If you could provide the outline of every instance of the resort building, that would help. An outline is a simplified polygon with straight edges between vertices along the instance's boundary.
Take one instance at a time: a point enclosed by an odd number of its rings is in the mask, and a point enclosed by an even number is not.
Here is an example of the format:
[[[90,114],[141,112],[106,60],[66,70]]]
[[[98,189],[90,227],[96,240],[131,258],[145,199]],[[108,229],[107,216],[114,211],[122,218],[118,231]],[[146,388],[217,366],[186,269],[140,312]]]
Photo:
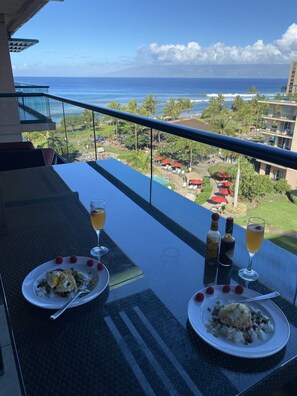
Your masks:
[[[297,62],[292,62],[288,82],[286,89],[286,96],[279,100],[264,100],[259,102],[266,106],[261,118],[262,120],[261,131],[264,144],[280,148],[286,150],[297,152],[297,125],[296,121],[297,115],[297,102],[290,97],[293,95],[297,86],[297,73],[296,75]],[[262,161],[258,161],[258,170],[260,174],[268,175],[275,180],[282,179],[286,179],[293,189],[297,188],[297,171],[273,164],[269,162]]]
[[[18,0],[1,0],[0,9],[0,90],[1,94],[14,94],[15,92],[32,93],[32,86],[17,85],[14,81],[10,56],[10,52],[20,52],[40,42],[37,39],[17,38],[12,37],[22,25],[23,25],[44,7],[50,0],[36,0],[32,1]],[[55,125],[49,117],[49,114],[45,115],[48,107],[48,101],[44,98],[6,97],[2,96],[0,99],[0,142],[17,142],[23,140],[22,133],[27,131],[48,130],[55,129]],[[34,92],[46,92],[48,87],[34,87]],[[58,2],[64,0],[54,0]]]
[[[286,95],[289,96],[293,96],[297,95],[297,61],[295,61],[291,63],[289,74],[288,81],[286,88]]]

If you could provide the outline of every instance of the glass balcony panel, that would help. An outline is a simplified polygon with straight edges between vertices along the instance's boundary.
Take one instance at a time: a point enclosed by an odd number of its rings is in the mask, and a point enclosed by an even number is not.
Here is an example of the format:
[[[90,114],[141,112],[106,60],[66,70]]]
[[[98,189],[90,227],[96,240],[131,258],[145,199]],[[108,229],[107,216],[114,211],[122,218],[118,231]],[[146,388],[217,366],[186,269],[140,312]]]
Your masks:
[[[19,114],[21,122],[33,123],[36,122],[44,122],[51,119],[50,107],[48,98],[41,96],[23,96],[18,98],[18,102]]]
[[[110,175],[116,175],[119,180],[125,184],[128,189],[134,192],[147,202],[150,202],[150,179],[152,170],[151,167],[151,153],[150,149],[151,143],[150,129],[141,125],[110,117],[104,115],[100,122],[100,126],[96,131],[96,136],[97,164],[105,170]],[[100,161],[103,159],[116,159],[119,161]],[[164,183],[167,183],[167,180],[160,180]]]
[[[155,218],[182,238],[195,248],[199,249],[199,240],[204,241],[206,233],[209,228],[211,211],[218,211],[222,216],[233,215],[240,226],[245,226],[247,212],[258,201],[259,214],[266,219],[269,231],[276,227],[273,221],[275,213],[281,212],[282,206],[268,213],[263,205],[265,199],[273,203],[285,198],[284,194],[279,194],[277,183],[286,177],[292,191],[297,185],[297,171],[270,162],[258,160],[250,153],[248,158],[233,152],[224,150],[170,134],[170,131],[164,132],[153,130],[138,123],[129,122],[85,109],[81,106],[50,100],[51,114],[56,123],[56,132],[43,133],[43,141],[39,143],[53,148],[69,161],[92,161],[97,158],[97,161],[89,164],[93,166],[113,183],[120,185],[124,193],[139,203],[144,209],[152,212]],[[275,255],[279,248],[274,245],[286,246],[281,235],[268,232],[268,237],[275,243],[270,245],[270,249]],[[286,138],[279,136],[273,141],[268,134],[265,143],[278,145],[285,149],[289,148]],[[294,222],[286,221],[284,233],[297,233],[297,228]],[[239,245],[245,246],[245,230],[238,226],[237,232]],[[255,184],[257,180],[251,180],[245,194],[243,193],[244,185],[249,178],[254,178],[257,173],[262,176],[261,183]],[[268,195],[261,190],[263,184],[268,188]],[[221,187],[226,187],[226,181],[229,191],[221,192]],[[224,233],[224,221],[220,225],[220,232]],[[243,161],[238,175],[238,160]],[[251,172],[249,176],[245,175],[246,168],[250,168]],[[238,184],[238,195],[234,193]],[[239,215],[236,208],[240,206]],[[286,213],[280,216],[287,217]]]

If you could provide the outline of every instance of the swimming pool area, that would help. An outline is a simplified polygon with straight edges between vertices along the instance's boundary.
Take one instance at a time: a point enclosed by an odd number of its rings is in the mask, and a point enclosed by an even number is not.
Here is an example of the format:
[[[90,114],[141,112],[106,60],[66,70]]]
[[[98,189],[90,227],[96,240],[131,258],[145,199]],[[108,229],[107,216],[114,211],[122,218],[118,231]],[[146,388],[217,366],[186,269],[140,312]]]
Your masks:
[[[164,185],[169,183],[169,179],[167,178],[162,177],[157,175],[153,175],[153,180],[163,185]],[[145,175],[148,177],[150,177],[150,175]]]

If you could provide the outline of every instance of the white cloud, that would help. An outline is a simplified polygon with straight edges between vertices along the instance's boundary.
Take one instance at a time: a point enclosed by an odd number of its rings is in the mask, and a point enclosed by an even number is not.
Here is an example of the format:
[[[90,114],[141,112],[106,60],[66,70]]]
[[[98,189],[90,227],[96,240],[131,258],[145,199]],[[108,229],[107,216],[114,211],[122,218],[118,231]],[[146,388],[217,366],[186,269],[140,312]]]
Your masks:
[[[23,71],[28,69],[28,67],[27,63],[23,63],[18,65],[12,64],[12,67],[13,71]]]
[[[229,46],[219,42],[207,47],[202,48],[198,42],[190,42],[186,45],[182,44],[171,44],[159,45],[155,43],[150,44],[148,48],[148,56],[156,63],[193,65],[206,64],[266,64],[270,63],[275,64],[289,63],[295,58],[297,58],[297,24],[293,23],[287,30],[280,39],[276,40],[271,43],[266,44],[260,39],[250,45],[243,47]]]

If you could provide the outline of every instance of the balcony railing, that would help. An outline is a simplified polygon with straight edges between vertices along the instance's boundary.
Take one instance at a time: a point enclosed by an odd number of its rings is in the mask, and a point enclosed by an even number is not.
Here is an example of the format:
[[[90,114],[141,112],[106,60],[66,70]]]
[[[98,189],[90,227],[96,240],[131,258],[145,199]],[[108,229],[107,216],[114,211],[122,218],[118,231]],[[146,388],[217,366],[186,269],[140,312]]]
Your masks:
[[[297,153],[279,148],[188,127],[108,108],[96,106],[44,93],[32,94],[18,93],[14,94],[0,94],[0,100],[14,96],[18,97],[46,98],[49,102],[50,107],[57,124],[57,130],[53,132],[43,132],[35,133],[34,137],[40,133],[39,147],[51,147],[69,162],[100,160],[92,165],[96,170],[113,183],[132,199],[136,199],[145,210],[152,211],[154,216],[196,250],[197,246],[197,238],[193,238],[193,234],[203,239],[210,224],[201,224],[201,213],[208,217],[207,211],[212,207],[205,208],[198,205],[194,202],[179,194],[174,194],[167,188],[154,181],[160,167],[155,163],[156,145],[160,148],[158,138],[159,133],[168,134],[211,146],[217,155],[221,149],[244,155],[268,163],[297,170]],[[120,161],[109,160],[105,161],[99,161],[106,158],[106,152],[112,153],[116,151],[102,134],[105,128],[110,128],[112,139],[116,147],[122,147],[122,153],[129,154],[121,144],[121,136],[118,136],[117,127],[124,122],[132,124],[135,135],[136,148],[140,136],[146,140],[145,145],[149,160],[149,169],[146,173],[148,179],[133,170],[131,163],[127,160],[129,167],[125,167]],[[87,116],[79,127],[72,125],[73,114],[83,114]],[[189,168],[189,161],[183,160],[184,168]],[[175,173],[174,177],[181,179],[182,173]],[[173,173],[167,171],[168,178],[172,177]],[[187,188],[183,192],[192,193]],[[192,214],[200,212],[197,216]]]
[[[98,135],[95,123],[95,115],[97,114],[110,117],[115,120],[123,120],[140,126],[150,132],[150,141],[149,145],[151,153],[151,162],[152,160],[152,149],[153,145],[152,136],[153,131],[158,131],[181,137],[215,147],[262,160],[273,162],[279,165],[285,166],[293,169],[297,169],[297,153],[293,152],[289,152],[275,148],[268,147],[236,138],[196,129],[146,117],[104,107],[97,106],[45,93],[8,93],[4,94],[0,94],[0,100],[4,100],[8,97],[17,97],[22,99],[41,100],[48,100],[48,106],[42,110],[45,117],[53,106],[56,110],[60,106],[61,122],[65,121],[65,115],[81,112],[85,110],[89,110],[91,115],[89,125],[92,129],[93,135],[90,139],[94,149],[93,154],[93,159],[98,159],[98,152],[97,147]],[[71,127],[64,122],[64,138],[66,142],[69,141],[69,132],[71,132]]]

